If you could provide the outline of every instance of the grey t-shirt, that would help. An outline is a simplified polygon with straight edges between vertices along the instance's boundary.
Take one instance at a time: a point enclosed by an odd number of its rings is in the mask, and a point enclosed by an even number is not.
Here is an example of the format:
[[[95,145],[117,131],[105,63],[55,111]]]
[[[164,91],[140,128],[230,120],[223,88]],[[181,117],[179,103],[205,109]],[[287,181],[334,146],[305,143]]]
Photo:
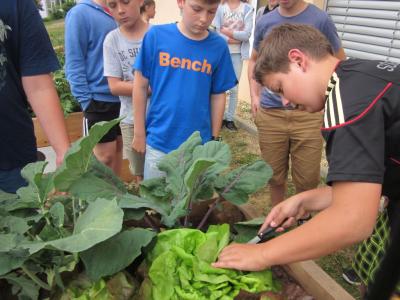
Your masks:
[[[132,66],[138,53],[141,48],[142,40],[129,40],[123,36],[119,28],[118,28],[108,33],[103,44],[104,66],[104,77],[113,77],[120,78],[125,81],[133,81],[134,78]],[[121,107],[120,112],[120,116],[127,116],[120,122],[128,124],[133,124],[132,98],[128,96],[120,96]]]
[[[278,8],[264,15],[257,21],[255,31],[253,48],[258,51],[261,42],[274,26],[286,23],[294,23],[311,25],[320,30],[324,34],[331,44],[335,53],[341,48],[341,43],[334,24],[329,15],[312,4],[308,4],[307,8],[298,15],[290,17],[286,17],[281,15]],[[261,94],[260,106],[266,108],[282,107],[281,97],[269,91],[264,87]]]

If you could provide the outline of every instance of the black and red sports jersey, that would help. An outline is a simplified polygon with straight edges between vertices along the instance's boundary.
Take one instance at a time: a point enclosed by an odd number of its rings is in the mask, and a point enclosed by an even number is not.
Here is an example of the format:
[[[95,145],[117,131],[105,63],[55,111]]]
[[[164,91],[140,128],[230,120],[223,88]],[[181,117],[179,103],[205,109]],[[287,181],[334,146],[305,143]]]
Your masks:
[[[383,184],[383,195],[388,196],[390,200],[400,201],[400,64],[387,61],[383,62],[354,59],[341,62],[333,73],[327,88],[324,120],[322,132],[326,142],[326,151],[329,164],[329,170],[327,180],[328,184],[337,181],[370,182]]]

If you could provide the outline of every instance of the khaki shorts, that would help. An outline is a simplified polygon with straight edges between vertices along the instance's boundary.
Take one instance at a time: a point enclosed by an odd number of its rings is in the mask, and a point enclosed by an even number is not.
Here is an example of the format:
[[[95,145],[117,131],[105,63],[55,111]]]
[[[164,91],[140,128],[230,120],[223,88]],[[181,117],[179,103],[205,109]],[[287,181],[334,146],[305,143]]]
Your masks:
[[[134,126],[131,124],[120,123],[121,130],[123,142],[123,152],[124,158],[127,158],[129,162],[129,166],[131,173],[135,176],[143,176],[144,162],[144,154],[139,153],[132,148],[133,132]]]
[[[298,110],[274,109],[267,109],[259,108],[255,122],[258,129],[259,143],[263,159],[272,167],[274,173],[269,183],[272,186],[278,186],[286,183],[289,167],[289,157],[291,161],[291,167],[292,177],[297,193],[317,187],[320,180],[320,166],[323,142],[320,130],[322,125],[323,113],[310,113]]]

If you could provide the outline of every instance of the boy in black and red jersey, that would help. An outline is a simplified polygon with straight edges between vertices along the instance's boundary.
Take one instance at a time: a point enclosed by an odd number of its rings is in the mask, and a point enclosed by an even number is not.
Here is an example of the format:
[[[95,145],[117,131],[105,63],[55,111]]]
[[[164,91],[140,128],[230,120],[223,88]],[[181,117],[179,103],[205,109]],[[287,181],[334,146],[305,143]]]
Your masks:
[[[368,238],[373,230],[377,218],[380,200],[383,195],[389,199],[389,220],[392,230],[392,234],[396,234],[398,217],[400,198],[400,65],[387,61],[383,62],[352,59],[341,61],[334,57],[331,46],[324,36],[312,27],[305,25],[284,24],[273,29],[263,43],[256,66],[254,76],[257,81],[282,96],[286,105],[295,105],[309,112],[318,112],[324,109],[324,121],[322,132],[326,142],[326,152],[329,165],[327,180],[328,186],[308,191],[295,195],[274,207],[266,218],[260,231],[270,226],[283,230],[307,212],[320,211],[316,216],[303,225],[266,243],[253,245],[247,244],[233,244],[223,250],[214,266],[247,270],[259,270],[277,264],[284,264],[319,257]],[[391,276],[399,273],[398,266],[394,264]]]

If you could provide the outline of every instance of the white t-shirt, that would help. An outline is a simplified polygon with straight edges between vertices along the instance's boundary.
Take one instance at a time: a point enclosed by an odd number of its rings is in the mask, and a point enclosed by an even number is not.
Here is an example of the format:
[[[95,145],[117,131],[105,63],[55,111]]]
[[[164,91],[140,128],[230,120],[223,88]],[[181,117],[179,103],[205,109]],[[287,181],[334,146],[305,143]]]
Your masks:
[[[124,37],[119,28],[117,28],[109,33],[106,37],[103,44],[104,66],[104,77],[113,77],[120,78],[124,81],[133,81],[134,78],[132,66],[139,51],[142,45],[142,39],[138,40],[129,40],[125,37]],[[120,122],[127,124],[133,124],[132,98],[128,96],[119,96],[121,104],[120,112],[120,116],[127,116]]]

